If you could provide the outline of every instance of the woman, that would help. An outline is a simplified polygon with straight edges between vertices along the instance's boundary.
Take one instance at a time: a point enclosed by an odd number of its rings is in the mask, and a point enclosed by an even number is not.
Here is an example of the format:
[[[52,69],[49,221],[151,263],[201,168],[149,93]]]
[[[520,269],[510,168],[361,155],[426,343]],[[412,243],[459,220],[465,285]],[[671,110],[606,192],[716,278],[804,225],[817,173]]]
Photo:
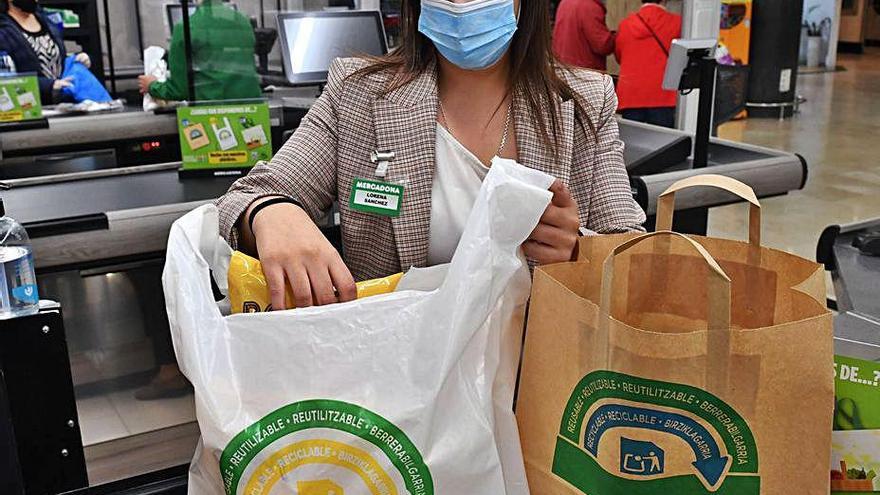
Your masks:
[[[671,128],[675,125],[676,92],[662,89],[662,82],[672,40],[681,37],[681,16],[667,11],[664,5],[666,0],[642,0],[643,5],[640,10],[624,19],[619,27],[616,50],[616,57],[620,65],[620,71],[617,88],[620,109],[624,118]]]
[[[557,68],[550,53],[548,0],[485,0],[457,3],[446,0],[406,0],[402,13],[402,47],[379,59],[339,59],[332,64],[325,91],[272,162],[258,166],[217,201],[222,231],[234,246],[260,255],[271,290],[273,308],[284,308],[284,284],[291,285],[297,307],[354,299],[353,280],[382,276],[410,268],[449,261],[488,165],[495,154],[556,176],[552,202],[523,248],[527,257],[540,264],[572,259],[580,232],[606,233],[639,230],[645,216],[632,197],[614,115],[616,100],[611,79],[598,73]],[[352,209],[352,188],[364,183],[356,179],[368,179],[404,187],[399,216],[376,215]],[[347,266],[311,220],[338,199]],[[393,152],[386,173],[369,159],[374,151]]]
[[[190,29],[192,41],[193,67],[195,75],[195,98],[202,101],[258,98],[262,95],[254,57],[255,38],[253,28],[248,18],[218,0],[202,0],[198,8],[190,19]],[[174,25],[168,58],[170,72],[166,81],[161,82],[151,75],[139,75],[139,86],[141,93],[165,100],[179,101],[188,99],[188,80],[184,42],[183,22]]]
[[[12,58],[18,73],[37,73],[42,101],[44,105],[62,101],[61,89],[71,85],[70,81],[62,77],[66,52],[63,40],[54,25],[48,21],[45,13],[38,5],[37,0],[0,0],[0,51],[6,51]],[[90,57],[85,53],[78,53],[76,59],[87,67],[91,66]]]

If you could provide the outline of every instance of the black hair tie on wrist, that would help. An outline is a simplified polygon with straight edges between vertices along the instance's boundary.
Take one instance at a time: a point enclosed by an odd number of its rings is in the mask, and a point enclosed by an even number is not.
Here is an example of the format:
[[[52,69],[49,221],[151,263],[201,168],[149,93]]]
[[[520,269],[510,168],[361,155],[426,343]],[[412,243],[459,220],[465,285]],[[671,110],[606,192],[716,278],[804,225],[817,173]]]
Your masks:
[[[288,197],[274,197],[263,202],[253,207],[248,218],[248,225],[253,233],[253,224],[257,214],[265,208],[272,205],[284,203],[288,204],[292,204],[301,208],[303,206],[297,201]]]

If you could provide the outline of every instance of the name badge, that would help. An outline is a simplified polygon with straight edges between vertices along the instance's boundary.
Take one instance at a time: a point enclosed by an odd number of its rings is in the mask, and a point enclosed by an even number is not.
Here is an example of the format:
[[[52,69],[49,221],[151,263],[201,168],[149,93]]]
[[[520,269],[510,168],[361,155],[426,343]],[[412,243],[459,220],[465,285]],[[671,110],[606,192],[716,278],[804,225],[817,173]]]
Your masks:
[[[355,178],[353,182],[349,205],[352,210],[361,212],[393,217],[399,216],[401,209],[404,191],[404,187],[398,184],[367,179]]]

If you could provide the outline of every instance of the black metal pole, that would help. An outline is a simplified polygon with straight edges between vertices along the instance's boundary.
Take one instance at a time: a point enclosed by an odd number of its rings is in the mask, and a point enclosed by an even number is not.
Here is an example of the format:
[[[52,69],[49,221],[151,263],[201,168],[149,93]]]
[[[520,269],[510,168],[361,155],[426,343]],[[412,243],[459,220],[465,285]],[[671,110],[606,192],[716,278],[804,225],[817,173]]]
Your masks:
[[[111,89],[111,93],[115,96],[117,92],[115,68],[112,44],[112,39],[110,21],[110,14],[108,0],[103,0],[103,5],[105,17],[105,35],[107,43],[107,51],[110,73]]]
[[[708,150],[712,124],[712,113],[714,100],[715,78],[717,63],[713,57],[705,57],[700,60],[700,87],[697,123],[694,147],[693,168],[705,168],[708,164]]]
[[[265,11],[264,0],[260,0],[260,26],[261,28],[265,28]]]
[[[181,0],[182,8],[182,19],[184,34],[184,43],[186,67],[187,74],[188,100],[191,103],[196,102],[194,74],[192,56],[192,44],[190,28],[189,6],[190,0]]]
[[[142,22],[140,8],[140,0],[134,0],[136,22],[137,24],[137,34],[138,44],[141,56],[143,56],[144,48],[145,50],[144,44]]]

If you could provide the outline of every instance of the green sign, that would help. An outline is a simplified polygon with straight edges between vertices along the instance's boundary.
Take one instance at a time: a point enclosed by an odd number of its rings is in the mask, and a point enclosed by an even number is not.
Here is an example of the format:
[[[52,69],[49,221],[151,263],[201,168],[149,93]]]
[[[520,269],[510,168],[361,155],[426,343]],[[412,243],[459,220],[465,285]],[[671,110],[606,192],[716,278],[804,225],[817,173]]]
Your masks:
[[[178,108],[177,113],[183,170],[197,170],[253,167],[258,161],[271,159],[272,152],[270,116],[267,102],[256,103],[214,104]]]
[[[835,407],[832,443],[831,492],[838,494],[875,493],[880,492],[880,422],[880,363],[841,356],[835,356]]]
[[[40,97],[39,86],[37,77],[33,75],[14,75],[12,76],[0,76],[0,122],[15,122],[38,119],[42,118],[42,107]]]

